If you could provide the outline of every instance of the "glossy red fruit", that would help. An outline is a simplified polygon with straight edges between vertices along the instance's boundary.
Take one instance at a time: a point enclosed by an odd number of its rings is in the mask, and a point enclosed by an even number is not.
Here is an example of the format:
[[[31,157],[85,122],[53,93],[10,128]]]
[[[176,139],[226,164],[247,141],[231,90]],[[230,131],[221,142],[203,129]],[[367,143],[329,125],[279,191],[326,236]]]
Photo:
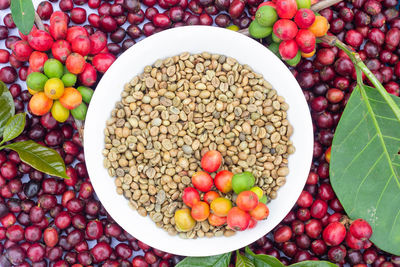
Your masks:
[[[8,36],[8,31],[7,33],[6,31],[7,35],[2,39],[6,39],[5,44],[6,48],[10,49],[11,51],[13,48],[16,41],[17,43],[17,41],[22,39],[16,36]],[[0,29],[1,31],[1,26]]]
[[[262,220],[266,219],[269,215],[269,209],[265,203],[259,202],[255,208],[253,210],[249,211],[250,216],[254,219],[258,221],[258,220]]]
[[[201,25],[206,25],[211,26],[213,23],[213,18],[208,14],[204,13],[199,16],[200,24]]]
[[[171,25],[171,21],[169,17],[166,15],[162,13],[158,13],[153,16],[152,21],[153,23],[156,27],[165,28],[169,27]]]
[[[100,72],[101,73],[105,73],[108,69],[114,62],[116,59],[116,58],[113,54],[109,53],[100,53],[93,57],[92,63],[96,70]]]
[[[329,48],[321,48],[323,49],[319,49],[316,56],[316,60],[321,64],[325,66],[333,64],[333,63],[335,59],[335,53]]]
[[[251,218],[251,216],[246,212],[237,207],[234,207],[229,210],[227,217],[227,223],[230,228],[236,231],[241,231],[245,230],[248,226],[250,222]]]
[[[297,11],[297,4],[295,0],[277,0],[275,4],[276,4],[276,10],[279,17],[285,19],[290,19],[294,17]]]
[[[39,262],[43,260],[45,256],[45,250],[44,246],[40,243],[34,243],[30,245],[27,251],[27,255],[30,260],[34,263],[35,263]]]
[[[71,43],[71,45],[72,51],[77,53],[83,56],[85,56],[89,53],[91,49],[91,45],[89,37],[85,35],[78,35]]]
[[[49,29],[50,33],[55,40],[62,40],[66,38],[67,36],[67,23],[63,20],[57,20],[50,24],[50,25]]]
[[[327,91],[326,97],[328,100],[330,102],[336,104],[334,103],[338,103],[342,101],[344,97],[344,93],[343,91],[336,88],[332,88]]]
[[[6,237],[7,235],[8,240],[15,242],[18,242],[24,239],[24,234],[25,232],[21,225],[13,225],[9,227],[8,226],[6,233]]]
[[[241,0],[234,0],[230,5],[228,10],[229,14],[233,19],[238,18],[242,15],[245,7],[245,2]]]
[[[7,50],[3,49],[0,49],[0,63],[2,64],[7,63],[9,62],[9,58],[10,54]]]
[[[30,67],[24,66],[22,67],[18,70],[18,74],[19,78],[23,81],[26,81],[27,76],[31,73],[28,74],[29,68]],[[17,109],[21,110],[18,108],[18,104],[16,104],[16,109]],[[18,100],[20,99],[15,99]]]
[[[158,9],[153,7],[146,9],[145,16],[148,20],[152,21],[153,17],[157,14],[159,13]]]
[[[7,84],[9,84],[13,83],[17,80],[18,76],[17,73],[13,67],[9,66],[6,66],[0,69],[0,80]]]
[[[346,253],[346,248],[342,245],[338,246],[335,246],[329,249],[328,253],[328,257],[329,261],[337,263],[343,262],[345,259],[347,252]]]
[[[81,24],[85,22],[86,20],[86,10],[83,8],[78,7],[74,7],[71,11],[70,15],[71,21],[75,23],[76,24]]]
[[[305,228],[306,234],[310,237],[314,239],[318,238],[318,237],[322,231],[322,228],[323,226],[320,220],[315,219],[311,219],[305,223]]]
[[[297,26],[292,20],[286,19],[278,19],[280,20],[276,21],[273,27],[273,31],[276,36],[280,39],[284,41],[294,39],[297,34],[298,30]]]
[[[100,26],[103,31],[108,32],[112,32],[116,30],[118,25],[115,19],[109,15],[105,15],[100,17]]]
[[[236,203],[239,208],[244,211],[250,211],[254,209],[257,206],[258,202],[258,196],[252,191],[243,191],[239,193],[236,200]]]
[[[128,245],[123,243],[119,243],[115,248],[115,251],[118,257],[122,258],[123,259],[127,259],[131,257],[132,255],[132,248]]]
[[[309,53],[313,51],[314,51],[316,44],[316,38],[315,36],[310,30],[306,29],[300,29],[297,34],[295,39],[297,44],[298,45],[301,52],[305,53]]]
[[[90,199],[93,195],[94,191],[93,187],[90,182],[83,182],[80,187],[79,194],[79,198],[84,199]]]
[[[225,170],[222,170],[215,175],[214,182],[217,189],[223,193],[227,193],[231,191],[232,189],[232,183],[233,173],[229,171]]]
[[[87,31],[84,27],[78,26],[75,26],[68,28],[67,32],[67,36],[66,40],[71,43],[77,37],[81,35],[89,36]]]
[[[104,242],[98,242],[90,251],[95,261],[95,262],[99,263],[107,259],[111,256],[112,250],[112,249],[109,244],[108,244]]]
[[[395,82],[393,81],[391,81],[385,84],[384,85],[384,86],[388,93],[392,94],[396,96],[399,96],[400,94],[400,89],[399,85]]]
[[[12,29],[16,28],[16,24],[15,24],[11,13],[9,13],[5,15],[3,19],[4,24],[7,28]]]
[[[56,229],[52,227],[49,227],[45,229],[43,233],[43,241],[45,242],[46,246],[51,247],[55,247],[58,242],[59,238],[58,237],[58,233]]]
[[[274,234],[274,238],[275,242],[279,243],[283,243],[289,241],[292,236],[292,231],[290,227],[285,225],[276,230]]]
[[[282,58],[282,59],[287,60],[294,58],[297,55],[298,51],[298,46],[295,40],[291,39],[293,40],[282,41],[279,45],[279,52]]]
[[[88,223],[86,226],[85,232],[87,236],[90,240],[95,240],[100,238],[103,234],[103,226],[101,222],[97,220],[93,220],[89,222]]]
[[[355,219],[351,224],[349,230],[352,235],[356,238],[363,240],[369,239],[372,235],[372,229],[369,223],[366,221],[362,219]]]
[[[32,54],[33,50],[29,45],[27,41],[21,40],[19,40],[14,44],[13,53],[19,61],[28,61],[31,54]]]
[[[314,23],[315,19],[315,15],[312,10],[303,8],[301,9],[299,9],[296,13],[294,20],[298,27],[302,29],[306,29],[308,28]]]
[[[326,253],[327,246],[326,245],[324,241],[320,239],[316,239],[318,240],[314,240],[311,244],[311,251],[316,255],[322,255]]]
[[[351,249],[358,250],[362,249],[364,245],[364,241],[360,239],[355,238],[349,231],[346,235],[345,239],[346,243]]]
[[[3,163],[0,168],[0,172],[1,176],[2,176],[6,179],[10,180],[14,178],[17,174],[17,165],[12,161],[8,161],[4,163]]]
[[[79,74],[83,72],[84,68],[86,63],[84,57],[77,53],[71,53],[67,58],[65,64],[68,71],[74,74]]]
[[[30,46],[35,50],[44,52],[45,51],[49,50],[52,46],[54,41],[50,34],[48,32],[41,30],[37,30],[32,32],[28,35],[28,41]]]
[[[10,4],[11,0],[3,0],[1,1],[0,2],[0,10],[4,10],[10,7]]]
[[[56,11],[53,13],[52,14],[50,18],[50,25],[55,22],[58,21],[63,21],[68,24],[69,22],[69,17],[64,12],[60,11]]]
[[[137,25],[141,24],[144,21],[145,17],[144,13],[142,10],[137,13],[129,13],[128,12],[127,19],[130,24]],[[176,7],[174,7],[170,9],[172,10]],[[172,17],[171,18],[172,20]]]
[[[328,206],[326,202],[322,200],[318,199],[317,200],[316,199],[310,209],[311,215],[312,217],[320,219],[325,216],[325,215],[327,212]],[[328,114],[330,113],[325,113]]]
[[[353,47],[358,47],[362,44],[363,40],[363,38],[362,34],[355,30],[350,30],[346,32],[345,37],[345,42]]]
[[[295,235],[300,235],[304,233],[305,227],[304,223],[302,221],[298,220],[293,220],[291,224],[292,230]]]
[[[7,214],[0,219],[0,223],[3,224],[1,225],[7,228],[16,223],[16,216],[12,213],[11,212]]]
[[[304,190],[303,190],[300,195],[297,201],[297,205],[303,208],[307,208],[311,206],[313,201],[313,199],[312,195],[308,192]]]
[[[199,171],[192,175],[192,183],[196,189],[197,189],[203,192],[207,192],[211,190],[213,184],[213,180],[209,174],[203,171]]]
[[[183,202],[189,207],[194,207],[192,206],[200,201],[200,196],[198,192],[195,188],[191,187],[186,187],[183,192],[182,197]]]
[[[247,229],[254,229],[252,228],[256,227],[257,223],[257,220],[252,217],[251,216]]]
[[[204,154],[201,160],[201,167],[206,171],[211,173],[217,171],[220,166],[222,162],[222,157],[221,153],[215,150],[210,150]]]
[[[80,82],[85,86],[87,86],[89,87],[96,83],[97,78],[97,74],[96,70],[90,63],[86,63],[85,66],[85,67],[82,73],[80,73],[78,77]]]
[[[144,24],[142,30],[143,28],[143,32],[145,36],[149,36],[155,33],[156,29],[156,28],[152,22],[148,22]]]
[[[209,204],[211,204],[212,201],[217,198],[221,196],[216,192],[214,191],[209,191],[205,193],[203,197],[203,200]]]
[[[99,28],[100,26],[100,16],[94,13],[93,13],[88,16],[88,20],[90,24],[91,25],[96,28]]]
[[[342,223],[338,222],[332,222],[323,230],[323,234],[322,235],[325,242],[330,246],[336,246],[340,244],[345,239],[346,233],[346,229]]]
[[[62,62],[64,64],[68,57],[71,53],[72,52],[71,47],[69,42],[65,40],[59,40],[55,42],[54,43],[52,47],[52,53],[55,59],[56,59]]]
[[[385,38],[385,42],[388,47],[388,48],[392,48],[390,50],[394,51],[395,46],[396,48],[400,41],[400,29],[396,28],[392,28],[386,33]]]
[[[7,247],[5,243],[5,246],[6,250],[3,256],[4,257],[5,255],[5,259],[1,261],[4,266],[16,266],[23,263],[26,257],[26,252],[24,248],[12,242]]]
[[[95,33],[90,36],[90,40],[91,48],[90,54],[95,55],[99,53],[106,47],[107,41],[107,37],[104,33],[100,31],[96,31]]]

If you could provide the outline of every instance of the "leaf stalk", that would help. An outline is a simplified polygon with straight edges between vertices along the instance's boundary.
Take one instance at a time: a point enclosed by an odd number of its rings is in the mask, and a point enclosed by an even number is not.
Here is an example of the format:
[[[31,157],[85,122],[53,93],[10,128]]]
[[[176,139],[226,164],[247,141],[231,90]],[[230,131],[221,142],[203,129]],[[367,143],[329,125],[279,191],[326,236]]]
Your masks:
[[[333,45],[344,51],[349,57],[355,66],[357,73],[357,82],[360,88],[362,87],[362,74],[358,70],[358,69],[362,71],[371,82],[391,108],[398,121],[400,121],[400,108],[396,104],[390,95],[372,72],[368,68],[361,59],[358,53],[351,51],[349,47],[338,39],[337,37],[333,36],[326,36],[328,35],[321,37],[320,36],[319,40],[330,45]]]

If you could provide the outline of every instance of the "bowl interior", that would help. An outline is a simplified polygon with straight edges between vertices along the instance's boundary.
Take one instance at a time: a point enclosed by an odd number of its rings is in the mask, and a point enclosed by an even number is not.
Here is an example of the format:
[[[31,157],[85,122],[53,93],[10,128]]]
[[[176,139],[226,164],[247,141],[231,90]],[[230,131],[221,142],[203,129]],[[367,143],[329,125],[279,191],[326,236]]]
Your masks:
[[[160,250],[175,254],[189,256],[207,256],[220,254],[241,248],[255,241],[273,229],[285,216],[295,203],[306,181],[312,158],[313,138],[312,125],[308,107],[300,87],[291,73],[276,56],[261,44],[241,34],[228,30],[215,27],[199,26],[187,26],[164,31],[149,37],[136,44],[120,56],[102,78],[96,89],[87,114],[84,135],[85,158],[91,180],[97,195],[109,214],[113,217],[115,221],[136,238],[147,244]],[[168,235],[164,230],[156,227],[149,217],[141,217],[137,212],[130,209],[127,200],[122,196],[117,194],[113,178],[109,177],[107,170],[103,166],[104,130],[106,121],[109,117],[116,102],[120,100],[120,94],[125,83],[129,82],[134,76],[142,72],[145,66],[153,64],[156,60],[179,54],[186,51],[192,53],[208,52],[226,55],[236,59],[242,64],[248,64],[255,71],[262,74],[266,80],[270,82],[280,95],[284,97],[289,105],[288,118],[294,129],[291,139],[297,151],[289,157],[289,165],[290,173],[284,186],[279,189],[277,198],[269,204],[270,214],[267,220],[259,222],[254,229],[239,232],[231,237],[200,238],[190,240]]]

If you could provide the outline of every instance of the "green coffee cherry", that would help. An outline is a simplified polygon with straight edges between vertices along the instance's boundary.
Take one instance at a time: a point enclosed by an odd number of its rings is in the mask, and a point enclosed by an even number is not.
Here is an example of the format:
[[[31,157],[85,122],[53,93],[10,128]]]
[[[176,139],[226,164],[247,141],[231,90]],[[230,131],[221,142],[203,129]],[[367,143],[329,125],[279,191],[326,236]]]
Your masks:
[[[251,36],[257,39],[261,39],[266,37],[270,35],[272,32],[272,27],[266,27],[259,25],[255,19],[254,21],[252,21],[249,27],[249,32]]]
[[[74,109],[71,110],[71,113],[74,118],[80,120],[85,120],[86,115],[87,111],[87,106],[86,104],[82,102],[79,106]]]
[[[46,61],[44,65],[44,73],[47,77],[52,78],[61,78],[64,72],[64,67],[62,63],[56,59],[52,58]]]
[[[33,73],[29,74],[26,80],[27,86],[31,89],[37,91],[42,91],[44,90],[44,86],[48,79],[49,78],[45,75],[39,72],[31,72]]]
[[[93,95],[94,91],[90,88],[83,86],[79,86],[77,89],[80,93],[82,96],[83,101],[88,104],[89,104]]]
[[[61,79],[63,82],[65,87],[73,87],[75,84],[77,80],[77,76],[71,73],[67,73],[63,75]]]
[[[257,11],[255,15],[255,19],[259,25],[266,27],[271,27],[277,21],[278,17],[276,10],[273,7],[269,6],[261,6]]]

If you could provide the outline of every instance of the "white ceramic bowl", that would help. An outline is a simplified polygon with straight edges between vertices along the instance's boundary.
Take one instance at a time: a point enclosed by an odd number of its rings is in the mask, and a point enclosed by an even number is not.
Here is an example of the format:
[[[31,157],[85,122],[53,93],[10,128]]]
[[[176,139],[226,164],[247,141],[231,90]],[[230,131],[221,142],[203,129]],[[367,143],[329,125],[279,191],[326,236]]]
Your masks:
[[[189,256],[207,256],[220,254],[238,249],[255,241],[273,229],[286,215],[294,205],[305,184],[311,164],[313,144],[313,130],[309,110],[301,89],[292,74],[276,56],[261,44],[250,38],[230,30],[205,26],[187,26],[164,31],[144,39],[130,48],[119,57],[102,78],[96,89],[87,114],[84,135],[85,158],[91,180],[97,195],[107,211],[119,225],[136,238],[147,244],[160,250],[175,254]],[[284,186],[279,189],[277,198],[269,203],[270,214],[268,219],[259,223],[254,229],[239,232],[231,237],[200,238],[192,240],[181,239],[177,236],[170,236],[163,230],[156,227],[149,217],[143,217],[128,207],[128,201],[122,196],[117,194],[113,178],[109,177],[107,170],[103,167],[104,129],[106,120],[110,117],[111,111],[120,97],[124,84],[143,71],[144,66],[153,64],[156,60],[179,54],[186,51],[192,53],[209,52],[221,54],[235,58],[242,64],[248,64],[257,72],[261,73],[266,80],[270,82],[280,95],[284,97],[289,105],[288,118],[294,129],[291,139],[297,151],[289,157],[289,165],[290,173]]]

